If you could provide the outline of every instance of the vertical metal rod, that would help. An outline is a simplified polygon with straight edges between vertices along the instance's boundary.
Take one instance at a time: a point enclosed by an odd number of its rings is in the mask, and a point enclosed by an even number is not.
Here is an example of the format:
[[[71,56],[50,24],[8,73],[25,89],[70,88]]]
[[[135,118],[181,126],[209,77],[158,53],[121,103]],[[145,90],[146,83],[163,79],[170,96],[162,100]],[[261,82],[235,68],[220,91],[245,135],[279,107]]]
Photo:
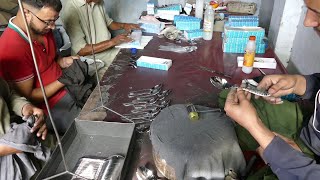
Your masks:
[[[100,98],[101,107],[118,115],[133,123],[135,123],[132,120],[111,109],[105,106],[104,105],[102,95],[101,87],[98,73],[96,61],[95,56],[95,52],[93,47],[93,43],[91,31],[91,28],[89,14],[89,7],[87,2],[86,1],[86,6],[87,16],[89,32],[89,41],[90,41],[92,54],[95,66],[96,77],[97,79],[97,84],[99,92]],[[95,27],[94,28],[95,30]]]
[[[42,93],[44,97],[45,104],[48,112],[49,118],[52,124],[58,143],[58,145],[60,149],[64,166],[66,171],[68,171],[68,169],[65,158],[64,153],[59,136],[59,135],[52,117],[46,94],[40,74],[37,63],[34,51],[34,48],[32,43],[30,31],[26,19],[24,12],[24,9],[21,0],[18,0],[20,10],[23,18],[24,24],[25,24],[28,37],[29,43],[31,50],[33,60],[36,71],[39,81]]]
[[[88,25],[89,31],[88,29],[89,33],[89,41],[90,41],[92,54],[95,66],[95,69],[97,84],[100,97],[101,106],[103,105],[103,101],[101,89],[99,77],[97,67],[95,56],[95,52],[94,50],[92,37],[91,30],[90,22],[89,13],[89,7],[87,2],[85,2],[86,6],[87,14]]]

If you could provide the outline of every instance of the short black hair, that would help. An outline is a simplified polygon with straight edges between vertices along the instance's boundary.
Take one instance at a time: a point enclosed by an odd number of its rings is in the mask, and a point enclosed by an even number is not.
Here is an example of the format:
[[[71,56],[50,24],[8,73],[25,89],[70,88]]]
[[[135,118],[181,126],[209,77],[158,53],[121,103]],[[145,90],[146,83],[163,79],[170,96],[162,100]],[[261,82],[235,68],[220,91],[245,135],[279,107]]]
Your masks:
[[[60,12],[62,8],[62,5],[60,0],[23,0],[21,1],[37,9],[40,9],[44,7],[49,7],[53,9],[57,12]]]

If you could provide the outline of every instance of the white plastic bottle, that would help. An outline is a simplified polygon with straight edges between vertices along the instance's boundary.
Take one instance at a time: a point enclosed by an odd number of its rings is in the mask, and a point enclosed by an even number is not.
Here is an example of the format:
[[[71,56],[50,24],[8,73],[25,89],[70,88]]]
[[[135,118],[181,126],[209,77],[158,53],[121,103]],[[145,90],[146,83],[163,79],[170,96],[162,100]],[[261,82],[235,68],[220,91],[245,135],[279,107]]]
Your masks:
[[[213,35],[214,16],[214,9],[213,11],[212,6],[208,5],[206,9],[204,17],[203,30],[203,39],[206,40],[211,40]]]
[[[255,57],[256,47],[256,37],[254,36],[250,36],[246,48],[244,56],[244,58],[242,70],[244,73],[249,74],[251,73],[253,69],[253,65]]]
[[[203,17],[203,12],[204,4],[204,0],[196,0],[195,15],[195,17],[200,18],[202,19]]]

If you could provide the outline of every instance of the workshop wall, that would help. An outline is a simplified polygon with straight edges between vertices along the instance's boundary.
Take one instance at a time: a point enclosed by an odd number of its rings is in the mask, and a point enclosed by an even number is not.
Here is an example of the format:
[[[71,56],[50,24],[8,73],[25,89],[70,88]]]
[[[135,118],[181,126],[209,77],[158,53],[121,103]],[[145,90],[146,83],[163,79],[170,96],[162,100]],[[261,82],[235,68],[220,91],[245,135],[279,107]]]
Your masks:
[[[297,2],[292,4],[292,0],[289,1],[285,0],[278,0],[274,2],[274,6],[273,13],[270,26],[269,35],[268,37],[270,46],[274,47],[277,55],[285,66],[290,74],[298,73],[301,74],[309,74],[319,72],[320,67],[319,58],[320,37],[313,28],[304,27],[303,22],[305,17],[306,9],[305,5],[303,0],[294,0]],[[293,5],[295,8],[289,7]],[[294,34],[290,35],[288,34],[294,33]],[[301,6],[297,4],[301,4]],[[286,10],[287,4],[288,6]]]
[[[320,62],[319,64],[320,56],[319,50],[320,46],[320,37],[317,33],[313,28],[304,27],[303,22],[305,17],[306,9],[305,7],[303,13],[301,17],[298,27],[295,39],[293,45],[292,52],[288,68],[287,68],[290,73],[293,73],[310,74],[319,72],[320,68]]]
[[[136,22],[139,18],[141,14],[141,12],[146,10],[147,3],[146,0],[104,0],[105,2],[106,10],[109,16],[118,22],[132,23],[136,23]]]

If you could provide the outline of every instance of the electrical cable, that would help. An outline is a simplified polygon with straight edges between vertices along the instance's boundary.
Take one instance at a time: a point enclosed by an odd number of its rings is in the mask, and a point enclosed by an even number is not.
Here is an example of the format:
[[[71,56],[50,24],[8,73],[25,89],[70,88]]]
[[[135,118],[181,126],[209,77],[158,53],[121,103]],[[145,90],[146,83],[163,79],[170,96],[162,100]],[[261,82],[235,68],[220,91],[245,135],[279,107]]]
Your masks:
[[[320,129],[319,131],[315,126],[315,122],[316,116],[317,107],[318,103],[320,103],[319,95],[320,91],[319,89],[318,91],[315,98],[314,112],[312,125],[313,125],[314,130],[319,133],[320,133]]]

